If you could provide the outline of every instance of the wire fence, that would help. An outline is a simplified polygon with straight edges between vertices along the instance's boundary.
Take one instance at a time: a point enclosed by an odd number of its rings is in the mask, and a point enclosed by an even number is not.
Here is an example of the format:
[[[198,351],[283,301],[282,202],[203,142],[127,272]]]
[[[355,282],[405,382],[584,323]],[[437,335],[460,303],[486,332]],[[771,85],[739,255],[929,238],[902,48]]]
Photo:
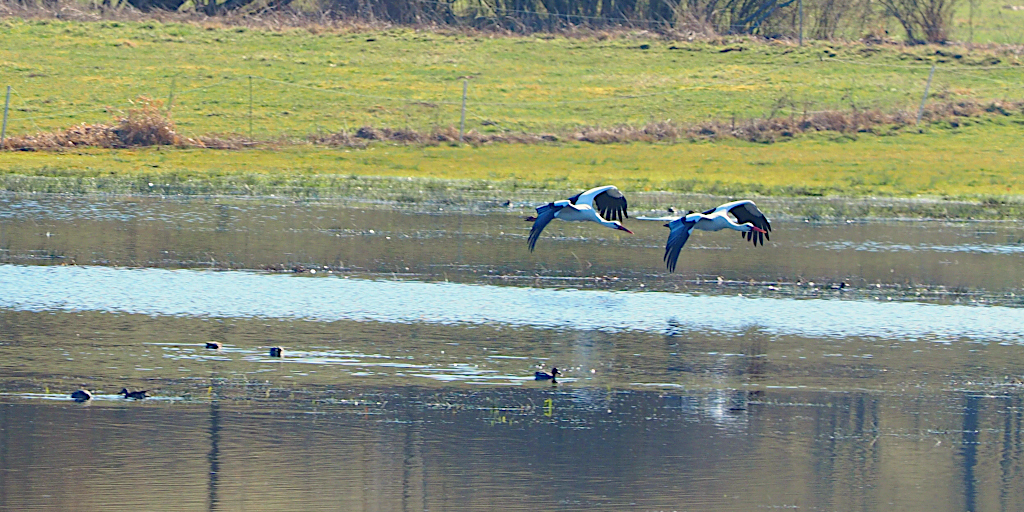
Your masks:
[[[749,119],[853,110],[916,111],[928,102],[968,100],[1020,102],[1024,97],[1024,66],[928,62],[880,63],[825,57],[780,66],[750,67],[745,74],[721,73],[695,78],[686,73],[664,79],[654,88],[634,84],[628,93],[622,86],[605,90],[589,86],[493,83],[466,77],[413,88],[398,81],[359,91],[348,84],[255,75],[204,77],[177,75],[161,84],[134,84],[121,92],[120,103],[82,106],[40,97],[29,90],[11,89],[5,109],[3,136],[48,132],[84,123],[109,123],[113,116],[132,107],[130,100],[140,96],[158,99],[182,136],[234,134],[254,139],[293,138],[340,132],[353,132],[367,126],[427,131],[439,127],[459,127],[464,131],[542,133],[591,126],[641,125],[652,122],[698,123],[710,119]],[[97,91],[78,91],[84,97],[99,95]],[[106,91],[107,96],[117,98],[117,91]]]

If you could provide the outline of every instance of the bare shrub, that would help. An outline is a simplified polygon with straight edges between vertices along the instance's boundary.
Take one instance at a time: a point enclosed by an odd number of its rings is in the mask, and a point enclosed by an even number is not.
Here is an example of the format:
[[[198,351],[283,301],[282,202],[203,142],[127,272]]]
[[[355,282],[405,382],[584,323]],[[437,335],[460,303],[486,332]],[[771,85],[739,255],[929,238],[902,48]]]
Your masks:
[[[812,39],[827,40],[832,40],[851,23],[858,23],[873,17],[870,0],[812,0],[804,3],[806,18],[811,21],[809,35]]]
[[[887,13],[897,19],[906,32],[908,42],[915,44],[926,43],[940,43],[948,41],[948,29],[952,24],[952,17],[958,0],[880,0],[881,5],[886,9]]]
[[[715,37],[722,26],[722,17],[721,0],[680,0],[676,2],[666,2],[674,11],[674,31],[685,33],[684,38],[690,40],[697,38],[707,39]]]

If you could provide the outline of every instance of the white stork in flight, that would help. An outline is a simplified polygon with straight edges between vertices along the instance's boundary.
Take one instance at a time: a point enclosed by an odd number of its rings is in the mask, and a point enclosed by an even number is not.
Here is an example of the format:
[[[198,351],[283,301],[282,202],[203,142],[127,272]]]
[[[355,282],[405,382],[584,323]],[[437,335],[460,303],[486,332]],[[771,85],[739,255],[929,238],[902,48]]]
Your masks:
[[[669,217],[638,217],[639,220],[670,220],[665,226],[671,228],[663,258],[670,272],[674,271],[682,248],[694,230],[717,231],[727,228],[741,232],[741,236],[752,242],[755,247],[759,244],[763,245],[765,239],[769,239],[768,232],[772,231],[769,221],[751,200],[740,200],[721,205],[701,213],[689,212],[684,216],[679,218]],[[729,215],[735,217],[735,222]]]
[[[567,221],[592,221],[607,227],[624,231],[630,234],[634,233],[623,226],[621,220],[628,217],[626,199],[615,186],[609,185],[590,189],[567,199],[553,202],[537,208],[537,217],[530,216],[525,219],[534,222],[529,234],[528,245],[531,253],[542,231],[551,220],[556,218]]]

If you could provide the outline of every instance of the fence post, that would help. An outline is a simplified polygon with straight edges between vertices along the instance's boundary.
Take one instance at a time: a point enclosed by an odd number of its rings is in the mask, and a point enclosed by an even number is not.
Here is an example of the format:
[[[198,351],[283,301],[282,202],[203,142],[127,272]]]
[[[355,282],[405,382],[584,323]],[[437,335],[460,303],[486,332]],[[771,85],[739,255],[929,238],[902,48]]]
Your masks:
[[[463,88],[462,103],[461,111],[460,128],[459,142],[463,144],[464,138],[465,117],[466,109],[466,100],[467,96],[468,80],[464,80]]]
[[[933,62],[929,75],[919,109],[916,120],[915,125],[918,125],[920,122],[923,114],[923,110],[929,91],[930,85],[932,81],[936,66]]]
[[[11,86],[8,85],[6,91],[6,97],[3,118],[2,128],[0,128],[0,150],[2,150],[4,146],[5,135],[8,117],[8,111],[10,99],[11,90]]]
[[[172,81],[169,94],[166,112],[169,117],[173,104],[175,84],[175,78],[172,77]]]
[[[253,118],[252,114],[253,110],[253,96],[252,77],[251,74],[248,78],[249,84],[249,137],[250,143],[253,139]]]

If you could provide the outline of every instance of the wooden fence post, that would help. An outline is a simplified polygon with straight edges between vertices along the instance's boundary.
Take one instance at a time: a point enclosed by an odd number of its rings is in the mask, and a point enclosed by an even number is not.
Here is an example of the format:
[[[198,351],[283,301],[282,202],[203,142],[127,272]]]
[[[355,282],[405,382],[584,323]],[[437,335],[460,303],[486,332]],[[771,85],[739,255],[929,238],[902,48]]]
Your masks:
[[[10,100],[11,88],[8,84],[6,92],[6,97],[3,118],[2,128],[0,128],[0,150],[2,150],[4,146],[5,135],[8,117],[8,111]]]
[[[934,63],[931,68],[919,109],[916,120],[915,125],[919,124],[921,120],[926,100],[928,96],[930,85],[932,81],[936,65]]]
[[[249,141],[251,142],[253,139],[253,93],[252,78],[251,74],[248,78],[249,84]]]
[[[462,143],[464,142],[464,135],[465,121],[466,105],[468,82],[468,80],[464,80],[463,88],[462,103],[461,111],[460,128],[459,142]]]

